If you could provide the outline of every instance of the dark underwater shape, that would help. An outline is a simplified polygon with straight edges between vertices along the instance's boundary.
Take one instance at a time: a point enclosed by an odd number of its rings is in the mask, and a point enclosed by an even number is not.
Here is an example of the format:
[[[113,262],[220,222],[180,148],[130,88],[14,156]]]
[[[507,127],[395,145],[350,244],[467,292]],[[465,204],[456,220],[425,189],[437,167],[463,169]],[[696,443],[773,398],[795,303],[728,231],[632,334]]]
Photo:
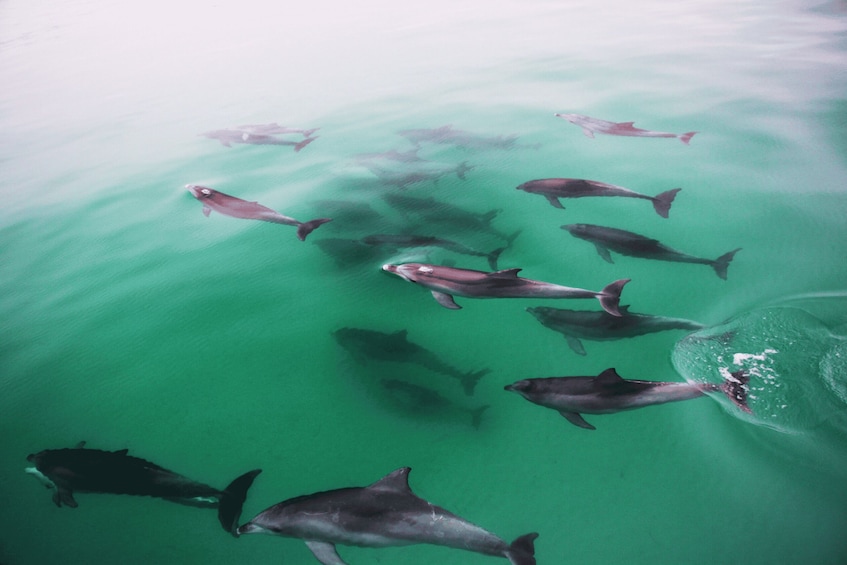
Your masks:
[[[417,263],[408,263],[397,265],[383,265],[382,269],[407,281],[415,283],[429,289],[437,302],[446,308],[453,309],[460,309],[453,299],[453,295],[474,298],[559,298],[564,299],[587,298],[597,298],[604,309],[612,315],[620,316],[618,309],[621,291],[629,279],[622,279],[609,284],[599,292],[569,287],[518,277],[517,273],[522,269],[509,269],[489,273],[480,271]]]
[[[549,178],[529,181],[518,186],[517,189],[530,193],[543,195],[553,207],[564,209],[558,198],[607,197],[614,196],[650,200],[656,212],[663,218],[668,218],[670,207],[676,195],[681,189],[677,188],[664,192],[654,197],[638,193],[623,187],[591,180],[564,178]]]
[[[364,160],[359,162],[378,178],[382,183],[404,188],[411,184],[428,181],[436,181],[442,177],[454,174],[461,180],[466,180],[466,173],[475,168],[464,161],[456,165],[435,162],[420,159],[416,161],[395,161],[392,166],[387,166],[385,162],[381,163],[371,160]]]
[[[224,530],[234,535],[248,490],[261,470],[254,470],[237,477],[223,491],[192,480],[161,467],[149,461],[128,455],[126,449],[111,452],[94,449],[85,449],[82,444],[75,448],[45,450],[28,456],[27,460],[34,464],[35,468],[28,468],[27,472],[36,476],[49,487],[55,489],[53,500],[57,506],[78,507],[73,496],[74,492],[121,494],[156,497],[191,506],[217,507],[219,520]]]
[[[397,403],[401,405],[409,412],[425,413],[437,416],[450,413],[457,413],[470,416],[470,423],[477,430],[481,424],[482,415],[491,406],[485,405],[474,408],[467,408],[459,405],[432,389],[399,379],[383,379],[380,384]]]
[[[595,133],[617,136],[661,138],[679,138],[682,143],[688,145],[691,138],[698,132],[689,132],[681,134],[662,132],[646,130],[634,127],[634,122],[622,122],[618,123],[599,119],[579,114],[568,114],[556,113],[555,116],[570,122],[582,128],[584,134],[589,138],[593,138]]]
[[[409,467],[404,467],[393,472],[367,487],[352,487],[315,493],[286,500],[266,509],[238,529],[238,534],[263,533],[302,539],[322,565],[347,565],[337,553],[336,544],[376,548],[420,544],[429,544],[454,548],[492,556],[506,557],[512,565],[535,565],[534,542],[538,534],[532,533],[517,538],[512,544],[444,509],[427,502],[413,493],[408,484]]]
[[[329,222],[332,218],[320,218],[305,222],[301,222],[295,219],[281,214],[256,202],[251,202],[223,193],[211,188],[189,184],[185,187],[195,198],[203,203],[203,213],[208,217],[212,210],[224,215],[244,219],[251,219],[293,226],[297,226],[297,237],[302,241],[315,229],[325,223]]]
[[[408,340],[406,329],[391,333],[365,329],[344,327],[332,333],[335,340],[351,354],[357,362],[362,363],[372,360],[388,362],[409,363],[420,365],[435,372],[455,378],[462,384],[463,389],[467,395],[472,395],[479,379],[491,370],[485,369],[474,372],[463,372],[451,366],[441,359],[433,352]]]
[[[217,139],[223,146],[230,147],[235,144],[293,146],[295,152],[299,152],[318,137],[306,136],[302,141],[292,141],[277,138],[270,134],[254,132],[249,130],[235,129],[224,129],[205,132],[201,135],[211,139]],[[269,129],[272,124],[264,127]],[[316,131],[314,130],[303,130],[306,131]]]
[[[488,253],[475,250],[454,241],[432,236],[404,234],[373,234],[362,238],[362,242],[368,245],[386,247],[397,249],[423,247],[439,247],[455,253],[473,256],[485,257],[493,270],[497,270],[497,262],[500,255],[506,248],[502,247]]]
[[[460,130],[454,129],[450,124],[439,128],[429,129],[411,129],[399,131],[398,134],[415,144],[419,145],[423,142],[454,145],[468,149],[510,149],[515,148],[518,137],[514,135],[504,136],[483,136]]]
[[[625,410],[696,398],[711,392],[723,392],[740,409],[748,413],[747,392],[748,375],[741,371],[731,374],[731,378],[722,384],[700,383],[660,382],[622,379],[613,368],[609,368],[596,377],[583,376],[554,377],[525,379],[506,386],[504,390],[516,392],[531,402],[557,411],[571,423],[582,428],[594,430],[594,426],[585,421],[581,414],[610,414]]]
[[[371,246],[369,246],[356,239],[336,238],[324,238],[313,241],[323,252],[333,258],[338,267],[343,268],[355,267],[368,264],[377,259],[379,253]]]
[[[706,327],[696,322],[683,319],[631,313],[626,305],[619,308],[623,316],[613,316],[604,311],[582,311],[542,307],[526,308],[542,325],[564,335],[570,348],[579,355],[587,355],[580,339],[599,341],[614,340],[639,336],[652,333],[670,330],[681,330],[696,331]]]
[[[629,256],[662,261],[703,264],[711,266],[720,278],[726,280],[728,267],[734,256],[741,248],[731,251],[713,260],[696,257],[682,253],[662,244],[657,240],[624,230],[588,224],[569,224],[560,227],[576,237],[593,243],[599,255],[609,263],[613,262],[610,253],[612,251]]]

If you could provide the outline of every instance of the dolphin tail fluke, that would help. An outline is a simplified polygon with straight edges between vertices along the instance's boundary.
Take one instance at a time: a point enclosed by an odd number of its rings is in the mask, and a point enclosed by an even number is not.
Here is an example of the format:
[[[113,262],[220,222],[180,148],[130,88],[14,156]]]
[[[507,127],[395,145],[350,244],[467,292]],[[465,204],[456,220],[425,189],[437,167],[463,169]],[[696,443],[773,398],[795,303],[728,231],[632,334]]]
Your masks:
[[[321,128],[314,128],[312,129],[304,130],[302,133],[303,136],[307,138],[312,138],[314,133],[320,129]]]
[[[619,311],[620,299],[620,295],[623,288],[631,279],[620,279],[604,287],[597,297],[603,309],[613,316],[621,317],[624,315]]]
[[[497,264],[499,257],[503,251],[505,251],[506,247],[501,247],[491,252],[486,255],[489,265],[493,271],[499,270]]]
[[[485,375],[490,372],[490,369],[485,369],[475,372],[466,373],[462,375],[461,380],[465,392],[468,396],[473,395],[475,387],[479,380]]]
[[[456,174],[459,179],[465,180],[465,173],[473,169],[475,167],[467,165],[467,161],[462,161],[464,162],[460,163],[456,170]]]
[[[534,555],[534,540],[538,537],[538,533],[531,533],[522,536],[513,541],[505,555],[509,560],[512,565],[535,565],[536,561]]]
[[[746,371],[741,370],[730,373],[730,378],[724,383],[720,387],[722,391],[738,408],[747,413],[752,413],[747,403],[749,389],[748,385],[750,377]]]
[[[297,228],[297,236],[301,241],[305,241],[306,237],[313,231],[321,225],[328,222],[332,220],[331,218],[320,218],[299,224]]]
[[[714,269],[717,274],[721,279],[726,280],[728,267],[734,256],[741,249],[739,248],[725,254],[720,257],[714,261],[712,265]]]
[[[246,473],[240,476],[230,483],[223,492],[220,498],[218,508],[218,518],[223,528],[234,536],[238,537],[238,521],[241,515],[243,505],[248,491],[257,475],[261,473],[260,468]]]
[[[482,416],[485,411],[491,406],[485,405],[478,408],[471,410],[472,425],[475,429],[479,429],[482,420]]]
[[[311,137],[309,136],[295,145],[294,149],[295,153],[300,151],[317,138],[318,137]]]
[[[663,218],[668,218],[670,209],[673,201],[676,195],[682,188],[676,188],[662,193],[658,195],[652,200],[655,211]]]
[[[680,141],[685,144],[688,145],[692,137],[699,132],[693,131],[695,132],[688,132],[683,134],[679,136]]]

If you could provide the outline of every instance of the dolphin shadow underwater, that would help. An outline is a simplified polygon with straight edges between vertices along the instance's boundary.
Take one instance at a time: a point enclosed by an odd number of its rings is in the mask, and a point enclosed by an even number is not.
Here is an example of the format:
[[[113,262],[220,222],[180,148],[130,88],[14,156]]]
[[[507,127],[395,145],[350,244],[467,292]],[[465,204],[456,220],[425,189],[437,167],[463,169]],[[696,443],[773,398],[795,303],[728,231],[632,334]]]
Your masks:
[[[224,530],[234,535],[247,493],[260,469],[250,471],[238,477],[222,490],[192,480],[143,459],[128,455],[128,450],[108,451],[84,448],[83,442],[74,448],[44,450],[28,456],[27,460],[36,466],[26,469],[27,473],[34,475],[48,487],[54,489],[53,500],[57,506],[78,507],[73,491],[95,493],[120,494],[156,497],[191,506],[217,508],[219,521]]]
[[[409,467],[402,467],[369,486],[345,488],[315,493],[286,500],[268,508],[237,529],[237,535],[261,533],[302,539],[322,565],[347,565],[337,552],[336,544],[375,548],[421,544],[439,545],[487,555],[507,558],[512,565],[535,565],[534,541],[539,534],[533,533],[523,535],[510,544],[493,534],[444,509],[430,503],[414,494],[408,484]]]
[[[697,398],[713,392],[723,392],[741,411],[750,412],[747,402],[749,376],[743,371],[733,372],[724,384],[702,383],[661,382],[623,379],[612,367],[595,376],[573,376],[523,379],[503,388],[508,391],[516,392],[531,402],[557,411],[571,423],[578,427],[591,430],[596,428],[582,418],[582,413],[595,414],[609,414],[625,410]]]

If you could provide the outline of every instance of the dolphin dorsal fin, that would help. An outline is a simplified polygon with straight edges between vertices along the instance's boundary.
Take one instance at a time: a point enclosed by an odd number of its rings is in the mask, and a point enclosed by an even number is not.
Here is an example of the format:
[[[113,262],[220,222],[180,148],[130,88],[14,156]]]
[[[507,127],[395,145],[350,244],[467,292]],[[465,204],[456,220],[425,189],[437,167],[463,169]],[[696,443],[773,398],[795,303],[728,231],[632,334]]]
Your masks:
[[[81,441],[75,445],[75,449],[83,449],[85,446],[86,445],[86,441]]]
[[[605,370],[596,377],[596,382],[597,384],[605,386],[617,384],[625,380],[618,374],[614,368],[610,368]]]
[[[368,488],[376,490],[391,491],[406,493],[412,493],[408,483],[408,475],[411,470],[411,467],[403,467],[392,472],[371,485]]]
[[[116,454],[126,456],[128,453],[128,448],[123,448],[125,449],[118,450],[114,452]]]
[[[393,336],[394,337],[402,341],[406,341],[407,339],[407,329],[403,329],[397,331],[392,334]]]
[[[489,273],[488,272],[487,276],[493,278],[517,278],[518,273],[523,269],[520,268],[515,268],[511,269],[507,269]]]
[[[634,125],[634,121],[630,121],[628,122],[620,122],[618,125],[626,127],[633,127]]]

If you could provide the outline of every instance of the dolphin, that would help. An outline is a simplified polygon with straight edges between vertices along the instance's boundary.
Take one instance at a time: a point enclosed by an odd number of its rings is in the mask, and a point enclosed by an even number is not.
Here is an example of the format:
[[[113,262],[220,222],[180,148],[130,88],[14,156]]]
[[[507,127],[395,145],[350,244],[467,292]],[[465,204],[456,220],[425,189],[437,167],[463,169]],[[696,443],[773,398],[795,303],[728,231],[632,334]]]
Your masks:
[[[510,149],[515,148],[518,136],[514,135],[506,136],[483,136],[460,130],[454,129],[450,124],[439,128],[429,129],[414,129],[402,130],[397,133],[418,146],[423,142],[454,145],[468,149]]]
[[[221,214],[244,219],[252,219],[288,225],[297,226],[297,236],[302,242],[315,229],[325,223],[329,222],[332,218],[320,218],[305,222],[301,222],[295,219],[281,214],[256,202],[247,201],[218,191],[214,189],[197,185],[189,184],[185,187],[195,198],[203,203],[203,213],[208,217],[211,211],[214,210]]]
[[[621,315],[618,309],[621,290],[630,279],[622,279],[609,284],[599,292],[565,286],[518,277],[519,268],[488,272],[418,263],[408,263],[397,265],[387,264],[382,267],[383,271],[394,274],[410,282],[416,283],[431,290],[433,296],[438,303],[449,309],[460,309],[453,299],[453,295],[475,298],[597,298],[604,310],[615,316]]]
[[[685,254],[661,244],[658,240],[649,238],[635,233],[619,229],[588,224],[569,224],[560,227],[576,237],[590,242],[594,244],[599,255],[609,263],[613,262],[610,255],[610,250],[630,256],[656,260],[675,262],[703,264],[711,266],[720,278],[726,280],[728,267],[734,256],[741,248],[728,252],[714,260],[700,258]]]
[[[339,345],[348,350],[359,363],[363,363],[369,360],[417,364],[441,374],[455,378],[461,383],[466,394],[471,396],[479,379],[490,371],[489,369],[465,373],[451,366],[441,359],[433,352],[409,340],[405,329],[392,333],[388,333],[358,328],[345,327],[333,332],[333,336]]]
[[[128,455],[128,450],[108,451],[84,448],[84,441],[74,448],[44,450],[28,456],[27,460],[36,466],[26,469],[27,473],[34,475],[48,487],[54,489],[53,501],[59,508],[63,505],[73,508],[78,506],[73,496],[74,491],[83,492],[152,496],[188,505],[218,508],[218,518],[224,530],[236,536],[236,528],[248,490],[261,470],[252,470],[238,477],[222,490],[189,479],[146,460]]]
[[[556,113],[555,116],[570,122],[582,128],[584,135],[590,138],[594,138],[595,133],[618,136],[662,138],[679,138],[682,143],[688,145],[691,139],[697,132],[694,131],[681,134],[662,132],[646,130],[634,127],[634,122],[622,122],[618,123],[599,119],[577,114],[570,114]]]
[[[224,129],[222,130],[213,130],[199,134],[211,139],[217,139],[223,146],[230,147],[234,144],[270,145],[293,146],[296,153],[300,151],[318,137],[308,137],[298,142],[279,139],[271,135],[262,133],[253,133],[249,131],[233,129]]]
[[[581,414],[608,414],[625,410],[696,398],[712,392],[723,392],[741,411],[750,412],[747,402],[747,384],[750,378],[742,371],[732,373],[731,378],[721,385],[710,383],[699,383],[661,382],[623,379],[614,368],[608,368],[596,377],[588,376],[535,378],[521,380],[504,387],[507,391],[516,392],[531,402],[557,411],[571,423],[582,428],[594,430],[594,426],[585,421]]]
[[[677,188],[664,192],[654,197],[638,193],[623,187],[591,180],[564,178],[549,178],[529,181],[518,186],[517,189],[530,193],[543,195],[554,207],[564,209],[558,198],[570,198],[616,196],[650,200],[656,212],[663,218],[668,218],[670,207],[676,195],[681,189]]]
[[[433,162],[421,159],[417,161],[407,161],[403,167],[387,166],[376,161],[368,160],[361,161],[362,165],[379,178],[382,183],[404,188],[411,184],[427,181],[437,182],[441,177],[454,174],[461,180],[466,180],[466,173],[474,168],[464,161],[457,165]]]
[[[304,129],[281,126],[274,122],[269,124],[255,124],[241,125],[236,127],[237,130],[246,131],[252,134],[275,135],[296,134],[300,134],[305,138],[313,137],[314,133],[321,128]]]
[[[474,250],[457,242],[432,236],[393,234],[372,234],[361,239],[367,245],[397,248],[424,247],[439,247],[455,253],[473,256],[485,257],[493,270],[497,270],[497,262],[501,253],[507,248],[501,247],[489,253]]]
[[[432,389],[399,379],[383,379],[380,384],[395,400],[410,411],[419,412],[435,413],[439,415],[445,415],[452,413],[470,414],[471,424],[476,430],[480,426],[483,413],[491,406],[485,405],[474,408],[466,408],[455,403]]]
[[[634,337],[667,330],[684,330],[697,331],[706,326],[690,320],[632,313],[627,306],[619,306],[622,316],[613,316],[605,312],[581,311],[543,307],[526,308],[541,324],[564,335],[570,348],[579,355],[587,355],[580,339],[587,339],[597,341],[613,340]]]
[[[286,500],[265,510],[237,529],[239,534],[262,533],[302,539],[322,565],[347,565],[337,553],[336,544],[376,548],[420,544],[430,544],[465,550],[486,555],[504,557],[513,565],[535,565],[534,542],[538,534],[530,533],[517,538],[512,544],[442,508],[425,501],[413,493],[408,483],[409,467],[402,467],[367,487],[351,487],[315,493]]]

